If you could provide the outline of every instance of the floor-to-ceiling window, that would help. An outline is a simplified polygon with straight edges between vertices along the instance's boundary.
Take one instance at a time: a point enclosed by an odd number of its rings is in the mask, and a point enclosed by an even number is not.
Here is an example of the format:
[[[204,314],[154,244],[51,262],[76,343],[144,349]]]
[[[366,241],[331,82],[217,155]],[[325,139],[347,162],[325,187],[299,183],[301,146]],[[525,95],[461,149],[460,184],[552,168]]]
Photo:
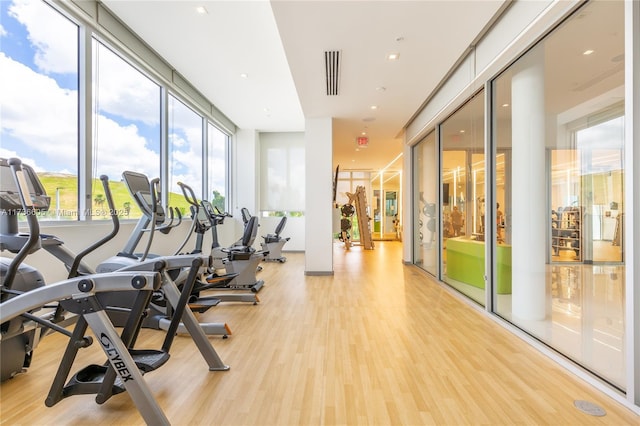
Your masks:
[[[207,147],[208,165],[208,173],[207,186],[208,194],[205,194],[205,199],[209,200],[213,206],[217,207],[221,211],[227,211],[227,163],[229,143],[229,136],[221,130],[209,122],[207,134],[208,143]]]
[[[169,155],[169,170],[168,175],[169,195],[169,205],[176,207],[184,203],[184,197],[177,183],[181,182],[186,184],[193,189],[196,197],[203,197],[202,167],[203,163],[202,153],[203,149],[203,117],[172,95],[169,95],[168,127]],[[186,205],[181,209],[186,210]]]
[[[209,116],[211,105],[195,102],[186,107],[187,98],[177,94],[168,97],[170,124],[163,123],[167,115],[162,113],[162,100],[173,86],[162,82],[153,65],[164,62],[161,58],[132,46],[124,52],[117,39],[136,36],[122,27],[106,29],[100,25],[95,29],[81,23],[88,17],[70,2],[47,2],[40,0],[0,1],[0,59],[0,107],[2,111],[0,157],[17,157],[34,167],[52,201],[45,219],[109,219],[104,190],[98,178],[103,174],[108,175],[117,213],[123,218],[134,218],[140,214],[120,179],[123,170],[143,172],[151,178],[160,177],[173,184],[164,190],[179,196],[173,198],[183,211],[186,204],[175,182],[182,180],[195,188],[198,194],[220,204],[225,202],[228,157],[226,147],[230,136],[209,125],[209,157],[208,194],[203,194],[203,124]],[[161,151],[162,129],[168,129],[169,165],[162,165]],[[100,9],[102,18],[108,21],[108,11]],[[82,15],[74,23],[75,11]],[[171,176],[160,176],[168,169]],[[147,55],[152,56],[150,63],[144,59]]]
[[[94,94],[93,98],[92,177],[92,202],[94,219],[108,219],[104,190],[98,178],[101,174],[108,176],[116,208],[123,218],[135,218],[142,214],[120,182],[122,173],[127,170],[146,174],[150,179],[160,176],[160,117],[161,93],[160,86],[154,82],[104,44],[93,39],[93,82]]]
[[[621,389],[625,389],[624,300],[624,220],[623,185],[625,168],[623,154],[624,130],[624,2],[589,2],[506,70],[493,83],[493,110],[495,121],[496,166],[496,173],[503,183],[496,191],[503,220],[498,228],[512,254],[504,263],[497,256],[496,277],[513,277],[511,293],[496,292],[495,312]]]
[[[442,266],[441,279],[480,304],[485,304],[484,260],[485,232],[485,202],[484,115],[484,91],[481,91],[440,125],[442,198],[441,210],[442,236],[441,240]]]
[[[414,263],[433,275],[437,277],[438,256],[437,241],[438,229],[440,222],[438,218],[438,200],[439,196],[438,183],[438,156],[436,142],[436,133],[434,130],[413,148],[414,195],[413,206],[413,223],[414,234],[413,238],[414,246],[413,258]]]
[[[78,25],[73,22],[42,1],[0,1],[0,108],[2,112],[0,137],[1,141],[0,156],[5,158],[16,157],[36,170],[51,200],[51,205],[46,219],[77,220],[79,216],[78,207],[78,107],[79,103],[78,78]]]

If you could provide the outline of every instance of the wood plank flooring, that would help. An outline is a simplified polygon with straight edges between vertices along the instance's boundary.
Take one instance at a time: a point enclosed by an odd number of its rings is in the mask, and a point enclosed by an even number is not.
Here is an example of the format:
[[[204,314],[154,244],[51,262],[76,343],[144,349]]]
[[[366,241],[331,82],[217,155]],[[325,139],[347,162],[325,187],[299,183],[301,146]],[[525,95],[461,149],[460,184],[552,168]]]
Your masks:
[[[163,369],[144,375],[166,415],[174,425],[506,425],[525,424],[574,425],[640,425],[640,418],[602,393],[583,383],[491,320],[457,300],[418,269],[401,263],[401,242],[376,242],[375,249],[366,251],[357,246],[346,252],[339,243],[334,246],[334,276],[304,276],[304,253],[286,253],[287,263],[264,263],[260,277],[267,283],[259,295],[260,305],[225,303],[199,316],[202,321],[227,322],[234,333],[229,339],[209,338],[230,370],[211,373],[189,337],[177,336],[171,358]],[[121,425],[144,424],[127,394],[117,395],[102,405],[95,404],[92,396],[73,396],[48,409],[43,403],[67,340],[61,336],[49,336],[39,345],[30,371],[0,385],[0,425]],[[588,416],[572,406],[575,399],[592,401],[608,411],[605,417]],[[98,346],[82,350],[76,365],[105,360]],[[139,346],[158,347],[162,339],[162,331],[144,330]]]

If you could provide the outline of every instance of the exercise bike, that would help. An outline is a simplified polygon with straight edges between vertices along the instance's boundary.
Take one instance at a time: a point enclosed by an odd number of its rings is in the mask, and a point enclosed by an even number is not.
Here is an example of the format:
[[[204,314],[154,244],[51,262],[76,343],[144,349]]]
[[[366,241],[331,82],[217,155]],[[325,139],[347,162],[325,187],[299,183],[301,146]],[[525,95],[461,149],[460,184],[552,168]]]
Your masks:
[[[192,188],[181,182],[179,184],[186,199],[191,206],[196,218],[200,215],[203,220],[199,235],[196,240],[196,251],[202,251],[203,232],[207,229],[211,230],[212,240],[210,255],[213,260],[209,275],[203,280],[210,285],[208,289],[227,290],[250,290],[254,293],[258,293],[264,284],[264,280],[258,280],[256,276],[258,265],[267,253],[260,251],[256,251],[252,246],[257,234],[258,218],[254,216],[248,217],[241,239],[229,247],[221,247],[218,241],[217,230],[217,225],[231,215],[224,215],[215,212],[211,204],[205,200],[198,201]],[[224,268],[224,275],[217,272],[223,268],[215,268],[216,265]],[[236,275],[232,280],[226,280],[230,275]],[[208,220],[208,225],[204,225],[204,220]]]
[[[289,241],[289,237],[285,238],[280,236],[287,222],[287,217],[283,216],[275,229],[274,233],[262,237],[264,241],[261,243],[262,251],[268,253],[263,260],[268,261],[273,261],[282,263],[286,263],[286,258],[282,254],[282,247]]]
[[[196,235],[194,249],[187,254],[202,254],[205,234],[210,230],[212,237],[212,242],[209,254],[211,262],[206,274],[208,280],[202,279],[197,282],[193,292],[192,304],[197,304],[201,300],[209,299],[201,295],[201,292],[209,290],[241,290],[247,288],[234,286],[234,280],[240,273],[227,273],[221,274],[215,272],[225,268],[228,255],[218,243],[217,230],[217,225],[221,224],[229,214],[217,214],[208,201],[202,200],[199,204],[191,187],[181,182],[177,182],[190,206],[192,225],[184,240],[176,252],[176,254],[180,253],[194,234]],[[228,293],[217,291],[210,297],[218,299],[222,302],[246,302],[257,304],[259,300],[256,293]]]

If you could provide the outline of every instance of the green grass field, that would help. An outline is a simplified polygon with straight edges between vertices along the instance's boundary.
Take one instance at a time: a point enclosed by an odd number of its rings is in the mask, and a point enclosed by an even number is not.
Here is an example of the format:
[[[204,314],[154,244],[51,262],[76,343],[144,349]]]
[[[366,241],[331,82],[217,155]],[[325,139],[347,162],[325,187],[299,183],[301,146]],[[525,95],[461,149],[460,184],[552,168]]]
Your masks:
[[[51,199],[51,204],[48,212],[41,217],[44,219],[77,220],[77,176],[47,173],[38,174],[47,194]],[[119,181],[109,181],[109,185],[114,201],[114,206],[120,218],[125,219],[129,218],[134,219],[139,218],[141,214],[123,182]],[[92,187],[93,199],[91,203],[91,215],[94,220],[110,220],[110,214],[102,183],[99,179],[93,179]],[[189,204],[181,193],[169,193],[169,205],[179,209],[183,215],[190,215]]]

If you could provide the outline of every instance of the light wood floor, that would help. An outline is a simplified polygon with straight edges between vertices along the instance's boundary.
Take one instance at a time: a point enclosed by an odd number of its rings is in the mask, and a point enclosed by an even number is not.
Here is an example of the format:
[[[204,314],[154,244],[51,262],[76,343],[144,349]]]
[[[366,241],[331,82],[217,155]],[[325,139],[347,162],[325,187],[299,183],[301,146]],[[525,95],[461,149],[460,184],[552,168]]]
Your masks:
[[[336,243],[334,253],[335,276],[304,277],[304,254],[288,252],[286,264],[268,263],[260,274],[267,284],[259,294],[260,305],[224,304],[199,317],[203,320],[228,322],[234,334],[229,339],[211,338],[213,345],[231,369],[225,372],[209,372],[191,340],[181,336],[176,339],[171,359],[162,369],[144,376],[170,421],[176,425],[454,425],[477,424],[640,425],[640,417],[579,380],[498,325],[450,295],[416,267],[402,265],[400,242],[376,242],[375,249],[369,252],[355,246],[348,252]],[[96,405],[91,396],[73,396],[48,409],[43,402],[66,341],[63,337],[49,336],[40,344],[30,371],[0,385],[0,417],[2,425],[81,425],[142,424],[142,420],[126,393],[116,396],[103,405]],[[605,417],[592,417],[581,412],[572,405],[575,399],[592,401],[608,411]],[[78,365],[105,360],[96,344],[80,356]],[[145,330],[142,341],[149,345],[160,345],[162,332]]]

